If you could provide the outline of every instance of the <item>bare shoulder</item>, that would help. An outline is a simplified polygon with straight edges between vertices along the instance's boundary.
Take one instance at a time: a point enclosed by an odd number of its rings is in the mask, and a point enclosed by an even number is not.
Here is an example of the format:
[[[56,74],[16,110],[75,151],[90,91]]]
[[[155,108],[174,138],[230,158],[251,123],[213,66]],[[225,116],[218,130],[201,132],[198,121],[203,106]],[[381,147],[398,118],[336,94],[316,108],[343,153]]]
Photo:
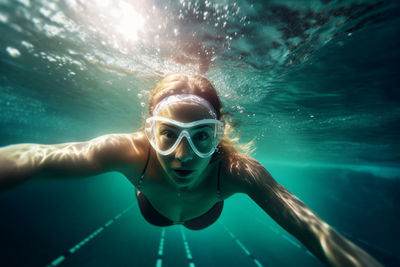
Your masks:
[[[127,176],[131,176],[141,172],[146,160],[149,147],[149,143],[144,133],[140,131],[126,134],[111,134],[99,137],[91,140],[90,145],[93,149],[93,155],[104,168],[109,171],[119,171]]]
[[[222,166],[221,175],[222,185],[221,187],[225,194],[229,196],[238,193],[242,193],[249,194],[253,190],[255,186],[261,182],[274,184],[275,181],[269,173],[260,162],[253,158],[243,154],[239,153],[232,156],[224,157],[222,160]]]
[[[113,154],[116,153],[120,155],[130,155],[134,156],[138,154],[142,151],[147,147],[146,142],[146,138],[143,132],[139,131],[137,132],[122,134],[110,134],[98,137],[93,139],[89,141],[90,145],[95,149],[100,150],[104,152],[108,152]]]

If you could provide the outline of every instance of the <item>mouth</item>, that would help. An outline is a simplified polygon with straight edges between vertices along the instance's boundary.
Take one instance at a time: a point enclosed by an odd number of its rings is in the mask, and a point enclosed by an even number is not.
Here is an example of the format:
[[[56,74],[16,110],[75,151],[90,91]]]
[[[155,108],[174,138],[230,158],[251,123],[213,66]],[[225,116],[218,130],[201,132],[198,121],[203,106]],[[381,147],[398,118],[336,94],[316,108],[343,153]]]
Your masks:
[[[178,177],[186,178],[187,177],[192,173],[195,172],[191,170],[179,169],[174,169],[173,171],[176,173]]]

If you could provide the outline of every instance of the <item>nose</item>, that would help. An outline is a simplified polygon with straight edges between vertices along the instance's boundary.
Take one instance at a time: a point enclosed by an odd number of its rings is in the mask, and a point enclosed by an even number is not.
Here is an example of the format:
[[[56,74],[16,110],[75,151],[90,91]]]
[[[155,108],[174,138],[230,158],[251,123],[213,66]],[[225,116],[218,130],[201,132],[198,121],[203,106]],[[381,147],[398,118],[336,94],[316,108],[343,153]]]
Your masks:
[[[189,161],[193,159],[193,152],[187,139],[184,137],[178,145],[175,152],[175,158],[179,160],[181,162],[185,162]]]

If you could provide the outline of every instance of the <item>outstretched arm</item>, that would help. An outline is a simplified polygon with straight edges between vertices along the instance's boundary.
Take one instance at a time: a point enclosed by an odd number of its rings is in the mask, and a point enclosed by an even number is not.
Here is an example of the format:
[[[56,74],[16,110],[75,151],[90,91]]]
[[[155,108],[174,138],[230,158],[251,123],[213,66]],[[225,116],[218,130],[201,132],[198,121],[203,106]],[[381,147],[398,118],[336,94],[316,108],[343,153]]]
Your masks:
[[[135,133],[133,134],[115,134],[102,136],[86,142],[80,142],[51,145],[31,144],[24,144],[12,145],[0,148],[0,192],[16,186],[28,180],[38,178],[48,178],[55,177],[59,178],[74,177],[84,177],[96,175],[108,171],[120,171],[124,173],[128,171],[135,171],[135,168],[140,168],[140,160],[143,156],[144,151],[142,133]],[[130,170],[125,169],[129,166]]]
[[[280,225],[300,241],[315,255],[322,261],[331,266],[383,266],[360,248],[348,240],[329,226],[301,201],[285,188],[275,181],[266,169],[259,162],[249,157],[240,160],[240,164],[232,164],[231,172],[238,177],[237,181],[240,181],[242,190],[246,193],[268,214]]]

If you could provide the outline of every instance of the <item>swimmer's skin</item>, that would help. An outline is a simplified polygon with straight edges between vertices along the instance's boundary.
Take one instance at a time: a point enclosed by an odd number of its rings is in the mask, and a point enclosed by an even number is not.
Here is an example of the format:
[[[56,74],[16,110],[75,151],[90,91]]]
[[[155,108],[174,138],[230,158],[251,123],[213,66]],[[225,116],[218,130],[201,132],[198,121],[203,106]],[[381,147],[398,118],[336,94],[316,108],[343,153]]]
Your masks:
[[[136,187],[138,179],[145,165],[149,144],[143,133],[137,132],[130,134],[116,134],[99,137],[87,142],[71,143],[52,145],[24,144],[6,146],[0,149],[0,191],[4,191],[30,180],[40,178],[49,178],[86,177],[110,171],[117,171],[123,173]],[[221,174],[221,188],[224,199],[235,193],[246,193],[268,214],[287,231],[292,234],[323,262],[331,266],[382,266],[368,254],[335,231],[315,214],[303,203],[286,189],[276,182],[264,167],[257,161],[250,157],[244,156],[239,159],[223,160],[224,169]],[[154,155],[152,161],[157,162]]]
[[[131,134],[116,134],[99,137],[88,142],[53,145],[45,145],[25,144],[9,146],[0,149],[0,190],[10,188],[31,179],[39,178],[86,177],[110,171],[118,171],[125,175],[137,189],[139,184],[138,179],[142,172],[147,160],[150,144],[143,132],[139,131]],[[228,154],[220,154],[221,170],[220,176],[221,186],[221,199],[226,199],[236,193],[244,193],[251,197],[260,207],[284,228],[298,239],[313,253],[324,262],[333,266],[381,266],[372,257],[336,232],[286,189],[277,183],[263,166],[251,157],[232,152]],[[186,139],[182,140],[170,155],[161,155],[152,150],[146,172],[146,179],[141,190],[152,203],[156,209],[174,222],[186,221],[205,213],[218,201],[215,193],[218,165],[209,158],[201,158],[194,153]],[[211,117],[208,108],[197,104],[175,103],[160,110],[157,115],[183,122],[195,121]],[[179,180],[173,170],[182,168],[193,170],[191,179]]]

